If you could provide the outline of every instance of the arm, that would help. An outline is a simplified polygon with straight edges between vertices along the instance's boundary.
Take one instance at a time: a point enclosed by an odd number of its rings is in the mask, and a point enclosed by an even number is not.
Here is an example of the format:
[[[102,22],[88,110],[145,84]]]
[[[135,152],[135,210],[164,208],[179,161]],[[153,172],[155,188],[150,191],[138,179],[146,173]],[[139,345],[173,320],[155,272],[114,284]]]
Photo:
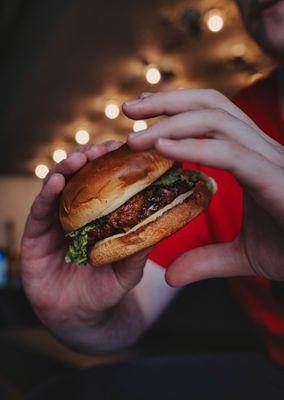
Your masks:
[[[78,350],[94,354],[101,352],[113,351],[130,345],[136,341],[140,336],[160,314],[173,295],[176,291],[167,286],[162,276],[162,269],[149,261],[143,273],[149,250],[134,255],[123,261],[97,268],[88,265],[84,267],[66,264],[64,260],[66,249],[64,234],[59,224],[57,201],[64,187],[66,178],[78,170],[89,160],[96,158],[117,147],[117,143],[107,143],[99,146],[86,147],[73,153],[65,160],[56,166],[44,182],[41,192],[35,200],[28,218],[22,241],[21,262],[23,283],[27,294],[39,318],[59,339]]]

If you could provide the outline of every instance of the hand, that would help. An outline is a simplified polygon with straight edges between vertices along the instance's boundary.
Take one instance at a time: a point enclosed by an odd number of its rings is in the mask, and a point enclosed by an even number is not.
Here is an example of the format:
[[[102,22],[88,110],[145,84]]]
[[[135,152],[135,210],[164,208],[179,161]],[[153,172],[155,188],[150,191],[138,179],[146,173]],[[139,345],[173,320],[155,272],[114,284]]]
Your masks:
[[[70,154],[67,159],[56,165],[44,181],[42,189],[32,206],[26,225],[22,241],[21,257],[22,277],[26,292],[38,316],[49,328],[57,336],[74,347],[91,352],[91,348],[94,337],[95,328],[107,319],[108,312],[118,305],[126,294],[141,280],[148,250],[141,252],[123,261],[97,268],[87,265],[83,267],[79,267],[65,263],[66,241],[58,219],[58,198],[64,187],[66,179],[82,167],[89,160],[95,159],[122,145],[116,142],[108,142],[101,145],[84,147]]]
[[[220,168],[230,171],[237,178],[244,188],[244,212],[242,229],[238,237],[231,243],[205,246],[185,253],[174,262],[167,271],[166,280],[173,286],[181,286],[185,284],[207,278],[258,275],[274,279],[284,279],[284,148],[259,129],[249,117],[224,96],[214,90],[181,90],[154,94],[144,93],[139,99],[124,103],[124,113],[134,119],[140,119],[165,115],[169,116],[143,131],[129,135],[128,142],[131,147],[138,150],[154,147],[165,156],[180,161],[189,161]]]

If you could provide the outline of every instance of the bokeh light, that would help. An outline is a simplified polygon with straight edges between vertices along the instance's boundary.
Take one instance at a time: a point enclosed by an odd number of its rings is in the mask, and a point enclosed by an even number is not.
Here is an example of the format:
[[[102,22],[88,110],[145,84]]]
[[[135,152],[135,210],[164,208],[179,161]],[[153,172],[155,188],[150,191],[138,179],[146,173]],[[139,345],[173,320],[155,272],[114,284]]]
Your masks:
[[[208,12],[205,17],[208,29],[212,32],[218,32],[222,30],[224,26],[224,19],[220,11],[218,10],[212,10]]]
[[[158,84],[161,79],[161,74],[158,68],[154,67],[151,67],[147,69],[146,74],[146,80],[151,84]]]
[[[56,149],[53,153],[53,160],[57,163],[61,162],[62,160],[66,159],[67,155],[65,151],[62,149]]]
[[[142,131],[143,130],[147,129],[148,125],[147,125],[146,121],[142,120],[138,120],[134,122],[133,127],[134,132]]]
[[[35,174],[38,178],[43,179],[45,178],[49,171],[49,169],[46,165],[42,164],[40,164],[36,166],[35,170]]]
[[[77,143],[83,145],[88,143],[90,139],[90,136],[88,131],[81,129],[82,130],[78,130],[75,135],[75,139]]]
[[[112,119],[116,119],[119,115],[120,111],[118,105],[114,102],[110,102],[112,103],[108,103],[105,108],[105,114],[107,118]]]

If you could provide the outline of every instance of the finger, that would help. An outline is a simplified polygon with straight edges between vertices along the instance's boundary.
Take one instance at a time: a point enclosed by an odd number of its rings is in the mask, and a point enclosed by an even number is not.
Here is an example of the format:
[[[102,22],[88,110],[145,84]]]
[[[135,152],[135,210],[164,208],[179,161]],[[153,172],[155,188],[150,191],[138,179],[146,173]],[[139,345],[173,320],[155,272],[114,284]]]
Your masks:
[[[144,99],[148,97],[153,95],[153,92],[142,92],[140,96],[140,99]]]
[[[158,138],[179,139],[202,136],[219,137],[234,137],[234,132],[236,133],[240,131],[240,123],[242,128],[246,127],[241,121],[232,117],[228,114],[220,110],[207,110],[195,111],[190,111],[181,113],[160,121],[148,128],[148,129],[130,134],[128,138],[128,143],[136,149],[144,149],[151,148]],[[239,139],[238,134],[236,138]]]
[[[27,222],[25,230],[25,236],[30,238],[39,236],[45,233],[49,228],[54,221],[53,218],[54,214],[57,209],[56,201],[59,195],[62,191],[65,184],[65,180],[63,175],[57,173],[52,175],[35,200],[31,209]]]
[[[176,260],[171,265],[166,272],[166,280],[169,285],[175,287],[180,287],[190,283],[211,278],[220,278],[238,276],[246,276],[255,274],[252,270],[239,240],[230,243],[209,245],[204,247],[198,248],[185,253]]]
[[[50,178],[53,174],[58,173],[66,177],[70,176],[84,166],[87,161],[87,158],[85,154],[80,152],[74,152],[69,155],[66,159],[55,165],[55,166],[48,174],[44,180],[44,186],[46,183]]]
[[[89,161],[91,161],[102,156],[107,153],[115,150],[119,148],[124,143],[117,141],[111,140],[98,145],[92,145],[88,147],[88,148],[84,150],[84,153],[87,157]]]
[[[270,192],[270,209],[273,205],[274,197],[277,204],[276,198],[272,192],[278,192],[276,187],[279,187],[279,181],[282,170],[257,153],[235,142],[231,142],[223,140],[207,139],[187,139],[176,141],[173,140],[159,139],[155,145],[157,150],[166,157],[178,161],[189,161],[195,163],[223,169],[231,172],[242,184],[248,186],[251,190],[255,190],[267,203],[268,199],[267,194],[268,187]]]
[[[100,157],[107,153],[116,149],[121,146],[121,142],[111,141],[106,142],[98,145],[91,145],[91,144],[79,147],[69,154],[67,158],[54,166],[50,171],[44,181],[44,185],[53,173],[59,173],[67,177],[73,174],[83,167],[87,161],[90,161]]]
[[[210,89],[184,89],[173,91],[143,94],[138,99],[123,103],[123,112],[129,117],[135,119],[139,119],[155,117],[161,115],[168,115],[168,116],[192,110],[213,109],[219,108],[242,120],[252,127],[259,129],[252,120],[235,105],[231,101],[218,91]]]
[[[239,119],[224,111],[219,109],[207,109],[207,110],[184,112],[160,121],[154,125],[143,131],[137,132],[129,135],[128,142],[133,148],[141,150],[153,147],[155,141],[159,138],[181,139],[195,137],[203,135],[210,137],[225,139],[230,139],[259,153],[271,160],[274,161],[275,157],[279,157],[279,153],[274,146],[270,145],[260,136],[256,130]]]
[[[152,251],[152,247],[135,254],[120,262],[115,263],[113,267],[115,273],[118,281],[120,285],[124,291],[129,291],[139,283],[143,276],[143,272],[148,254]]]

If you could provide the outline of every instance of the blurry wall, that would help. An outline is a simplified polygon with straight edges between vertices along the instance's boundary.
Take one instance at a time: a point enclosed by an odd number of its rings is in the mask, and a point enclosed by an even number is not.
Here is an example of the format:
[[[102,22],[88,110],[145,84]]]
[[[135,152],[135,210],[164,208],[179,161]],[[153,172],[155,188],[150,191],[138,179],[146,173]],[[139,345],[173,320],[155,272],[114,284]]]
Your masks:
[[[0,194],[1,192],[0,201],[0,247],[7,247],[7,238],[5,232],[5,224],[8,220],[14,222],[14,237],[16,248],[19,249],[20,241],[24,227],[25,221],[32,203],[35,197],[38,193],[43,183],[36,178],[32,177],[4,176],[0,176]]]

